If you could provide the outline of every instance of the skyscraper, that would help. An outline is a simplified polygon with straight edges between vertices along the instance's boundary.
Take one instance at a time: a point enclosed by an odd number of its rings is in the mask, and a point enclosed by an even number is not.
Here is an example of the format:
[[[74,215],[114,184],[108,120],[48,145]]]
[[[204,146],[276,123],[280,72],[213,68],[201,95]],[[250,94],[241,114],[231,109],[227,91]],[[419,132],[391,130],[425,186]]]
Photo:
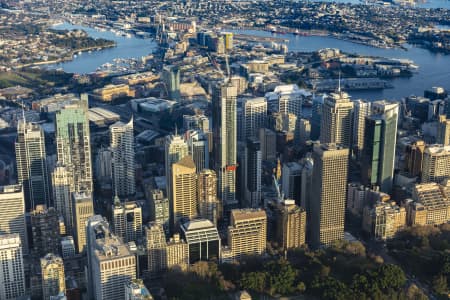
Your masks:
[[[72,207],[73,215],[73,219],[74,231],[78,253],[82,253],[85,249],[86,243],[86,223],[89,218],[94,215],[93,202],[91,194],[83,193],[73,193],[72,196],[73,209]]]
[[[312,246],[317,247],[324,245],[329,245],[333,242],[344,238],[344,227],[345,205],[347,182],[348,167],[349,149],[333,144],[319,144],[314,146],[313,155],[314,162],[311,203],[311,238]]]
[[[11,185],[7,186],[0,186],[0,234],[19,234],[21,241],[21,245],[23,253],[28,253],[28,247],[27,230],[25,216],[25,206],[23,190],[21,185]]]
[[[126,125],[120,121],[110,126],[110,137],[112,157],[111,161],[112,165],[111,169],[113,177],[113,192],[119,197],[127,197],[132,196],[136,193],[135,182],[134,138],[133,125],[133,117]]]
[[[57,159],[60,164],[67,167],[71,189],[72,192],[92,192],[92,165],[91,160],[90,137],[89,124],[87,114],[88,104],[86,95],[82,95],[81,99],[79,104],[67,106],[56,114],[56,132],[57,154]]]
[[[267,160],[272,161],[276,160],[276,136],[275,132],[269,129],[265,128],[261,128],[259,131],[259,138],[261,145],[262,160]]]
[[[165,165],[166,187],[166,191],[170,203],[172,200],[172,178],[171,174],[172,164],[177,162],[181,160],[181,159],[189,154],[188,147],[187,143],[183,139],[181,136],[175,135],[170,135],[166,137],[165,144]]]
[[[125,244],[132,241],[136,242],[142,238],[142,209],[138,203],[139,202],[129,202],[121,203],[119,199],[115,198],[117,199],[112,207],[112,224],[113,232],[122,239]]]
[[[322,114],[320,132],[320,143],[334,143],[339,144],[347,148],[350,148],[352,140],[352,132],[353,110],[353,102],[351,102],[348,94],[341,91],[335,93],[331,93],[328,97],[325,98],[322,108]]]
[[[73,211],[72,213],[73,206],[72,202],[71,191],[70,172],[67,167],[58,164],[55,168],[52,173],[52,187],[53,193],[54,205],[58,212],[63,216],[66,230],[69,234],[73,234]]]
[[[173,65],[169,65],[164,67],[162,73],[162,79],[165,85],[166,90],[168,94],[168,97],[173,100],[179,100],[180,98],[180,71],[179,67]]]
[[[243,139],[245,142],[246,138],[253,137],[257,138],[259,134],[259,129],[267,127],[267,102],[265,98],[255,98],[253,99],[249,99],[244,102],[243,117],[244,135]]]
[[[35,253],[42,257],[49,253],[54,253],[56,254],[60,252],[60,245],[61,239],[59,229],[59,215],[57,211],[52,207],[47,209],[44,205],[38,205],[35,210],[32,211],[30,215],[30,220],[32,231],[33,245],[33,249]]]
[[[236,110],[237,88],[229,82],[215,87],[212,101],[213,109],[214,141],[214,149],[215,155],[214,159],[216,171],[218,175],[218,195],[224,208],[232,206],[237,204],[236,195],[236,180],[237,158],[237,119]]]
[[[50,253],[44,256],[40,261],[41,269],[43,300],[51,300],[51,296],[56,296],[61,293],[64,293],[66,288],[65,283],[65,279],[64,266],[63,259],[59,256]]]
[[[305,209],[300,207],[296,205],[294,200],[286,199],[277,207],[277,214],[276,218],[277,222],[276,231],[278,243],[286,250],[303,246],[305,244],[306,230],[306,213]]]
[[[246,255],[255,255],[264,253],[266,249],[267,231],[267,216],[265,211],[260,209],[233,209],[231,212],[230,226],[228,228],[228,245],[232,251],[232,255],[235,259],[239,259]]]
[[[254,137],[247,138],[245,153],[245,184],[246,192],[245,190],[246,206],[249,207],[256,208],[260,207],[261,201],[261,182],[262,164],[262,160],[260,146],[260,142]]]
[[[362,152],[364,148],[364,143],[366,118],[371,114],[371,103],[360,100],[353,101],[354,105],[353,124],[353,138],[352,142],[353,146],[353,151],[356,157],[356,158],[360,159],[362,155]]]
[[[221,242],[217,228],[210,220],[204,219],[196,219],[185,222],[181,225],[181,232],[188,245],[189,251],[189,263],[193,264],[198,261],[217,260],[220,258],[220,254]]]
[[[164,271],[167,267],[167,263],[166,238],[164,229],[162,225],[155,222],[151,222],[145,226],[145,243],[147,252],[148,260],[148,270],[151,277],[155,277],[160,276],[162,271]]]
[[[198,174],[198,193],[199,211],[199,215],[203,218],[207,219],[217,226],[217,221],[219,217],[220,209],[217,197],[217,178],[216,174],[213,170],[205,169]]]
[[[172,228],[173,230],[178,231],[182,219],[192,219],[196,217],[198,209],[197,186],[197,177],[195,165],[191,157],[192,156],[186,156],[178,162],[172,165],[172,174],[173,198],[171,210]]]
[[[50,196],[48,180],[48,176],[46,160],[45,139],[44,133],[41,127],[36,124],[28,123],[24,120],[18,122],[17,140],[15,144],[18,178],[18,182],[23,186],[25,198],[25,202],[27,211],[34,209],[35,205],[44,204],[49,205]]]
[[[110,231],[109,224],[98,215],[88,218],[86,229],[87,238],[89,281],[89,294],[97,300],[120,300],[124,299],[125,291],[125,284],[136,278],[136,259],[135,255],[131,253],[128,247],[115,235]]]
[[[437,134],[436,141],[439,144],[446,146],[450,145],[450,119],[447,119],[445,115],[440,115],[439,118]]]
[[[292,199],[296,201],[296,203],[300,203],[301,182],[302,176],[302,167],[299,163],[295,162],[289,162],[284,164],[283,163],[282,172],[282,190],[284,194],[288,199]]]
[[[168,198],[164,196],[163,191],[158,189],[154,189],[150,191],[150,206],[149,210],[150,216],[150,221],[153,221],[158,224],[162,225],[166,234],[169,235],[170,211],[170,207]]]
[[[395,155],[395,149],[397,132],[398,112],[398,104],[394,103],[389,103],[385,101],[377,101],[372,103],[372,115],[366,118],[365,131],[365,138],[362,159],[362,180],[363,184],[374,186],[379,186],[382,192],[389,193],[392,189]]]
[[[426,147],[423,157],[422,168],[422,182],[424,183],[433,182],[440,183],[445,180],[450,178],[450,146],[435,145],[431,145]]]
[[[326,96],[325,95],[323,96],[314,97],[312,103],[311,130],[311,140],[315,141],[319,140],[320,136],[322,119],[323,110],[323,106]]]
[[[25,296],[25,279],[23,259],[22,246],[21,237],[17,234],[2,234],[0,236],[0,264],[1,262],[0,271],[0,299],[9,300],[15,300],[21,296]]]
[[[201,171],[209,168],[209,148],[207,136],[204,133],[196,131],[186,131],[186,138],[189,149],[189,153],[192,157],[196,166],[197,172]]]

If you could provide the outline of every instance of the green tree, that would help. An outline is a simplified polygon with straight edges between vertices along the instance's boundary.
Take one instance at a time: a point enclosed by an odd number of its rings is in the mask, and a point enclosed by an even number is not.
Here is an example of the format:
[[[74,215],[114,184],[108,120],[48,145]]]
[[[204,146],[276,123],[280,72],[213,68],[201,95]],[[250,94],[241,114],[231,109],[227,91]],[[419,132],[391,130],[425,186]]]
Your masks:
[[[264,272],[251,272],[249,273],[243,273],[241,279],[241,284],[244,289],[254,290],[255,291],[260,292],[264,292],[266,286],[266,282],[267,274]]]
[[[268,280],[270,293],[272,295],[276,293],[284,294],[288,294],[293,292],[295,288],[294,283],[297,273],[287,261],[283,259],[277,261],[273,261],[269,262],[266,266],[267,272],[269,276]]]
[[[382,290],[386,290],[391,289],[397,290],[404,286],[406,282],[406,277],[403,271],[399,266],[391,264],[386,264],[381,266],[375,273],[376,276],[374,278],[378,285]]]
[[[439,294],[443,294],[447,293],[448,286],[447,285],[447,280],[445,276],[441,275],[440,275],[433,278],[432,285],[434,291]]]

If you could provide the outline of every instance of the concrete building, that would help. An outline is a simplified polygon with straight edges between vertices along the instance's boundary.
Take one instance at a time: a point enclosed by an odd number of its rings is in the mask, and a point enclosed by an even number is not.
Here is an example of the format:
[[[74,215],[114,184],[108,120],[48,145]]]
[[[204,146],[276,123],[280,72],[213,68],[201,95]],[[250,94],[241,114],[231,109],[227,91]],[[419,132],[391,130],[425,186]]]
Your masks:
[[[218,177],[218,196],[222,203],[222,207],[227,208],[237,205],[236,192],[236,180],[237,158],[237,102],[237,88],[230,82],[214,87],[212,100],[214,127],[213,131],[214,143],[214,167]]]
[[[175,234],[167,243],[167,249],[166,247],[167,255],[167,268],[170,269],[174,268],[179,270],[186,271],[189,265],[189,249],[187,243],[182,239],[181,239],[179,234]]]
[[[105,102],[110,102],[116,99],[124,97],[133,97],[136,95],[135,94],[134,90],[130,89],[130,86],[126,84],[118,84],[116,85],[112,84],[108,84],[103,87],[93,90],[92,95],[95,99]]]
[[[259,139],[261,144],[261,148],[262,160],[269,161],[275,161],[276,159],[276,133],[273,131],[269,129],[265,128],[261,128],[259,131]]]
[[[444,187],[436,183],[430,182],[432,183],[418,184],[414,186],[412,196],[413,200],[423,205],[426,211],[426,225],[438,225],[446,223],[450,218],[450,201],[444,192]]]
[[[172,175],[173,199],[171,203],[171,222],[173,230],[178,231],[180,225],[183,219],[194,219],[197,215],[198,208],[197,185],[197,179],[196,168],[191,156],[186,156],[172,166]]]
[[[206,116],[202,114],[198,115],[183,115],[183,127],[185,131],[191,130],[200,131],[205,133],[210,131],[209,118]]]
[[[289,132],[295,134],[297,123],[297,119],[298,119],[296,115],[292,113],[290,113],[284,114],[286,113],[273,112],[269,118],[269,128],[277,132]]]
[[[162,225],[155,222],[151,222],[144,227],[145,233],[145,244],[147,253],[148,265],[148,272],[151,277],[157,277],[161,276],[162,272],[167,269],[167,249],[166,237],[164,229]]]
[[[21,185],[11,185],[7,186],[0,186],[0,207],[2,208],[0,211],[0,233],[5,234],[19,234],[21,241],[20,245],[22,249],[23,253],[27,254],[29,249],[28,244],[27,231],[25,215],[25,204],[23,191]]]
[[[440,114],[439,119],[436,141],[439,144],[446,146],[450,145],[450,119],[447,119],[446,115],[441,115]]]
[[[309,120],[305,119],[301,119],[298,121],[299,125],[299,142],[301,145],[305,145],[307,141],[311,140],[311,124]]]
[[[85,193],[73,193],[72,196],[73,209],[72,207],[73,214],[74,234],[76,242],[77,248],[77,253],[82,253],[85,251],[86,241],[86,223],[90,217],[94,215],[93,200],[91,194]]]
[[[44,300],[51,300],[51,296],[56,296],[61,293],[64,293],[66,288],[65,283],[65,276],[63,259],[61,257],[51,253],[49,253],[44,257],[40,259],[41,272],[42,284],[42,294]]]
[[[314,165],[313,174],[311,208],[311,238],[312,246],[316,247],[329,245],[335,241],[343,239],[344,233],[345,204],[347,183],[348,165],[349,149],[340,146],[335,144],[318,144],[314,146],[313,155]]]
[[[88,103],[87,102],[87,95],[82,95],[81,99],[77,105],[73,105],[67,106],[56,114],[56,131],[57,159],[60,164],[67,167],[71,192],[92,192],[93,185],[92,182],[92,174],[90,138],[89,124],[87,114]]]
[[[75,244],[74,240],[72,236],[66,236],[61,238],[61,251],[63,259],[74,257],[76,253],[75,248]]]
[[[218,261],[220,257],[221,241],[217,228],[210,220],[204,219],[196,219],[183,223],[181,226],[181,231],[182,237],[186,240],[189,250],[189,264],[194,264],[195,262],[202,261],[213,260]]]
[[[198,184],[197,188],[198,192],[199,213],[199,217],[210,220],[216,227],[220,214],[221,210],[219,206],[219,202],[217,198],[217,178],[216,174],[213,170],[205,169],[198,174]]]
[[[244,127],[243,134],[244,132],[243,141],[250,137],[258,138],[260,128],[265,128],[267,125],[267,102],[265,98],[253,98],[245,101],[243,105],[243,123]]]
[[[0,261],[1,265],[0,270],[0,299],[9,300],[13,300],[20,299],[21,296],[25,296],[25,279],[23,257],[21,236],[16,233],[12,234],[0,234]]]
[[[397,103],[391,103],[384,101],[376,101],[372,103],[372,114],[366,118],[366,124],[364,136],[364,146],[362,154],[362,170],[361,174],[363,184],[371,186],[378,186],[382,192],[388,193],[392,190],[394,168],[395,164],[395,152],[399,107]]]
[[[295,200],[297,204],[300,202],[300,198],[302,171],[302,167],[299,163],[295,162],[290,162],[283,164],[282,171],[282,189],[283,193],[286,198]]]
[[[450,146],[431,145],[426,147],[424,154],[422,165],[422,182],[425,183],[431,182],[435,182],[439,183],[445,180],[450,178]]]
[[[267,229],[267,216],[265,211],[260,209],[233,209],[231,212],[230,226],[228,228],[228,244],[232,252],[234,259],[238,260],[245,255],[260,255],[266,251]]]
[[[354,104],[347,93],[340,91],[330,94],[324,101],[322,108],[322,112],[320,132],[320,139],[321,143],[332,143],[339,144],[347,148],[351,147],[352,137],[353,105]]]
[[[353,122],[353,136],[352,138],[353,152],[356,158],[361,158],[364,147],[365,132],[366,126],[366,117],[370,116],[371,112],[371,102],[367,102],[362,100],[353,101],[354,105]]]
[[[49,205],[50,195],[47,166],[46,159],[45,140],[44,132],[40,126],[36,124],[28,123],[24,120],[18,122],[17,133],[17,139],[15,144],[17,168],[18,183],[23,185],[26,207],[27,211],[34,209],[36,205]]]
[[[423,160],[426,144],[423,140],[418,140],[406,146],[405,153],[405,169],[410,175],[415,176],[421,176],[422,172]]]
[[[170,211],[170,207],[168,198],[164,196],[163,190],[155,189],[150,191],[150,198],[149,203],[150,201],[150,206],[149,210],[150,214],[150,220],[162,225],[166,234],[169,235]]]
[[[209,154],[209,144],[208,137],[204,133],[196,131],[187,131],[186,134],[186,140],[188,145],[189,153],[192,157],[196,166],[197,173],[205,169],[209,169],[209,163],[210,159]]]
[[[384,203],[380,202],[375,204],[372,208],[368,206],[364,207],[363,220],[363,229],[370,234],[376,239],[380,240],[384,240],[394,238],[398,232],[406,227],[406,208],[397,206],[395,203]]]
[[[112,223],[112,227],[114,234],[121,238],[124,243],[127,243],[132,241],[137,242],[142,239],[142,209],[138,202],[133,201],[121,203],[120,200],[115,202],[112,208],[112,217],[111,219]]]
[[[89,280],[89,294],[97,300],[123,300],[125,293],[125,285],[132,280],[136,278],[136,257],[120,239],[110,231],[109,225],[99,214],[88,218],[86,229],[87,239],[87,248]]]
[[[426,207],[422,204],[414,201],[411,199],[407,199],[406,201],[407,221],[407,225],[410,226],[423,226],[427,225],[427,211]]]
[[[153,298],[141,279],[134,279],[125,284],[125,296],[124,300],[153,300]]]
[[[112,155],[111,158],[111,163],[113,190],[118,197],[128,197],[132,196],[136,193],[135,180],[135,162],[133,119],[133,118],[126,124],[119,121],[110,126],[110,147]]]
[[[328,96],[324,95],[323,96],[313,97],[312,106],[311,111],[312,109],[311,124],[311,140],[315,141],[319,140],[320,136],[322,119],[323,110],[323,106],[325,99]]]
[[[262,158],[260,147],[260,142],[254,137],[249,137],[246,142],[245,153],[244,173],[245,187],[245,206],[248,207],[257,208],[261,206],[261,191]]]
[[[284,250],[288,250],[293,248],[297,248],[305,245],[306,237],[306,222],[307,218],[305,209],[300,207],[296,205],[294,200],[286,199],[277,207],[276,220],[277,220],[276,229],[276,234],[278,243]]]
[[[49,253],[53,253],[56,254],[60,253],[60,246],[61,238],[59,228],[59,215],[57,211],[52,207],[47,209],[44,205],[38,205],[35,210],[30,213],[30,220],[32,232],[33,246],[34,253],[35,253],[40,257],[42,257]]]
[[[73,211],[72,213],[73,206],[71,194],[72,189],[70,179],[70,171],[68,167],[65,167],[60,164],[58,164],[55,168],[52,173],[52,185],[54,205],[56,209],[63,217],[66,230],[69,234],[73,234]]]
[[[165,164],[166,186],[166,190],[168,199],[170,203],[173,202],[172,195],[172,177],[171,173],[172,169],[172,164],[176,163],[189,154],[188,148],[187,144],[182,137],[175,134],[176,135],[170,135],[166,137],[165,144]]]

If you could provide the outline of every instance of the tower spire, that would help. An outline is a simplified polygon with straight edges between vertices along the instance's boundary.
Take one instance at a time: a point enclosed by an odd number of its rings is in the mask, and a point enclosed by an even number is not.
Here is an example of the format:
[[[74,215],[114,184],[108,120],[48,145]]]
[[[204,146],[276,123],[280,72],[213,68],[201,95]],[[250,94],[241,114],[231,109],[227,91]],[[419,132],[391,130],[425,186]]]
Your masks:
[[[340,95],[341,92],[341,71],[339,71],[338,87],[338,91]]]

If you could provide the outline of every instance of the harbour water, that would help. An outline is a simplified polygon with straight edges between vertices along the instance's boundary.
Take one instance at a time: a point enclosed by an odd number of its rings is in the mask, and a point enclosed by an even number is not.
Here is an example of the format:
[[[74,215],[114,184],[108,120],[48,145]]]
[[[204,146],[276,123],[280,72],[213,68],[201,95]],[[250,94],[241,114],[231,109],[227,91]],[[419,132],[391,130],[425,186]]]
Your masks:
[[[396,49],[381,49],[337,39],[330,37],[308,36],[299,36],[291,34],[285,34],[277,36],[289,40],[288,45],[290,51],[302,51],[309,52],[324,48],[338,48],[343,52],[391,58],[402,58],[412,60],[420,69],[410,78],[400,78],[390,81],[395,88],[380,90],[350,91],[350,95],[354,98],[361,98],[370,100],[383,99],[390,99],[397,100],[409,95],[423,95],[424,90],[436,86],[441,86],[450,90],[450,55],[433,53],[428,50],[407,45],[408,50]],[[72,61],[58,64],[51,66],[63,69],[68,72],[77,73],[91,73],[104,63],[111,62],[116,58],[138,58],[149,54],[157,47],[156,42],[150,39],[129,38],[118,36],[111,32],[98,30],[86,27],[67,24],[63,24],[54,27],[58,29],[84,29],[91,37],[111,39],[117,42],[116,47],[79,55]],[[270,32],[251,30],[237,30],[234,32],[259,36],[274,36]]]
[[[88,27],[64,23],[53,27],[54,29],[67,30],[81,29],[87,32],[92,38],[102,38],[115,41],[116,43],[116,47],[104,49],[99,51],[83,52],[71,61],[50,65],[49,68],[61,68],[66,72],[82,74],[93,72],[100,66],[106,63],[111,63],[116,58],[137,58],[151,54],[157,47],[157,43],[152,39],[142,39],[134,37],[127,38],[123,36],[119,36],[110,31],[100,31],[96,29]]]

